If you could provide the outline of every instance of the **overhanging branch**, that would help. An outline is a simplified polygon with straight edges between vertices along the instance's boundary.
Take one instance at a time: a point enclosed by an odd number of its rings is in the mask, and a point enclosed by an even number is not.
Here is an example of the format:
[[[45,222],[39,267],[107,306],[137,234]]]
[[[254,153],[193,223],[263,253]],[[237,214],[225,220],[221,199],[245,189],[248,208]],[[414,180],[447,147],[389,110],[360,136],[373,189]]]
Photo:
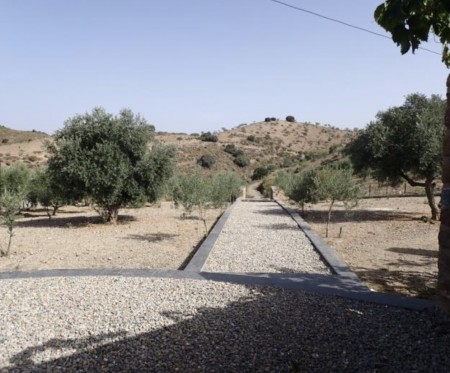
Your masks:
[[[407,181],[410,186],[417,187],[425,187],[426,185],[426,183],[422,182],[418,182],[413,180],[407,175],[401,171],[400,176],[403,178]]]

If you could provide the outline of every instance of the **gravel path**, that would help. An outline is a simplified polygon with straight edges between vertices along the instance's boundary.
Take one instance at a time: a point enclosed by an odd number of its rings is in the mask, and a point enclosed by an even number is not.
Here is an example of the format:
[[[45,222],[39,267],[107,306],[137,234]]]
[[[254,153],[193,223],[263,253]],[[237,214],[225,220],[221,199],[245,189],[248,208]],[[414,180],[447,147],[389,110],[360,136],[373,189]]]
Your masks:
[[[211,253],[202,270],[212,272],[241,272],[280,273],[308,273],[331,274],[330,270],[323,262],[305,235],[279,205],[273,202],[246,202],[238,201],[234,207]]]
[[[2,280],[0,300],[0,372],[68,372],[83,371],[124,372],[135,371],[158,372],[419,372],[445,372],[450,365],[450,326],[431,313],[421,313],[330,297],[324,297],[279,289],[238,285],[206,281],[147,278],[97,277],[68,277],[12,280]]]

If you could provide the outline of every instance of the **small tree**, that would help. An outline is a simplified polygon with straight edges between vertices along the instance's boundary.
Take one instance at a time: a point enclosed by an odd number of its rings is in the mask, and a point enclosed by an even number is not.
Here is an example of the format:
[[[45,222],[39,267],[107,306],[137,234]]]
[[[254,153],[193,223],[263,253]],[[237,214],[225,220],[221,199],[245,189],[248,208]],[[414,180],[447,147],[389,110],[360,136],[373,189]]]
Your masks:
[[[6,226],[8,233],[9,238],[7,246],[5,250],[0,248],[0,256],[8,256],[11,248],[12,238],[14,235],[14,230],[15,222],[19,213],[22,201],[22,196],[16,192],[11,192],[4,188],[0,196],[0,207],[1,211],[0,220],[2,224]]]
[[[328,237],[328,229],[331,219],[332,209],[336,201],[343,201],[347,209],[354,207],[357,203],[359,196],[359,189],[353,179],[352,170],[348,169],[339,169],[328,167],[318,171],[314,177],[316,199],[329,201],[329,205],[326,228],[326,237]]]
[[[67,121],[64,128],[56,133],[54,151],[48,162],[49,171],[54,181],[61,186],[65,196],[74,200],[85,198],[91,199],[105,221],[114,223],[117,221],[119,209],[128,206],[138,206],[155,196],[153,189],[152,184],[160,184],[167,178],[171,165],[171,157],[173,151],[165,150],[158,146],[150,154],[148,148],[148,141],[153,137],[154,127],[147,124],[145,120],[138,115],[134,115],[129,109],[122,110],[117,117],[107,113],[101,108],[96,108],[90,113],[75,116]]]
[[[213,207],[222,208],[228,204],[234,202],[239,196],[241,186],[245,184],[240,177],[236,173],[232,172],[225,172],[217,174],[213,177],[211,185],[211,200]]]
[[[286,121],[289,122],[296,122],[296,120],[294,116],[290,115],[286,117]]]
[[[37,169],[32,176],[28,193],[26,198],[34,205],[40,204],[45,209],[50,220],[52,216],[55,216],[57,211],[61,206],[69,204],[73,202],[63,194],[62,189],[56,184],[47,168],[43,169]]]
[[[172,199],[176,207],[181,205],[184,210],[183,216],[190,216],[196,208],[197,212],[198,210],[199,218],[204,222],[205,234],[207,234],[207,227],[205,215],[205,212],[211,200],[211,182],[204,177],[197,171],[191,174],[177,174],[171,181],[171,193]]]

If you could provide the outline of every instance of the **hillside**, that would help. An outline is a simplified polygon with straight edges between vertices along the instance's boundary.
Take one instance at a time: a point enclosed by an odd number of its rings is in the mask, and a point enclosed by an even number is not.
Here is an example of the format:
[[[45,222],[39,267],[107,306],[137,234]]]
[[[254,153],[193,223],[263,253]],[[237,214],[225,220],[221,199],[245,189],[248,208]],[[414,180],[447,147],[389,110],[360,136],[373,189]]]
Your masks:
[[[234,170],[247,177],[251,176],[254,169],[259,166],[273,165],[277,167],[283,167],[295,166],[301,163],[314,162],[318,159],[327,160],[338,157],[338,150],[344,146],[353,136],[353,131],[305,123],[294,123],[281,120],[270,122],[259,122],[241,125],[232,129],[215,133],[218,138],[218,142],[206,142],[200,140],[198,134],[189,134],[157,133],[157,139],[163,143],[176,145],[178,149],[177,164],[180,169],[187,170],[195,167],[197,159],[206,154],[213,156],[217,162],[212,166],[211,171],[226,170]],[[245,154],[250,160],[250,166],[241,169],[233,163],[234,156],[224,151],[226,144],[233,144]]]
[[[242,124],[235,128],[214,133],[219,138],[217,142],[200,141],[199,134],[157,132],[156,139],[162,143],[175,145],[178,150],[176,158],[176,167],[181,171],[187,171],[197,167],[197,160],[203,155],[209,155],[213,157],[215,162],[209,170],[205,170],[206,174],[225,170],[233,170],[247,178],[251,176],[255,167],[273,165],[277,168],[282,167],[297,167],[300,163],[311,164],[339,158],[339,149],[347,143],[353,135],[353,131],[334,128],[317,124],[301,123],[294,123],[281,120],[270,122],[257,122],[250,124]],[[19,131],[0,127],[0,139],[9,139],[0,144],[0,165],[10,165],[17,162],[23,162],[32,168],[45,163],[47,156],[43,144],[45,140],[52,139],[49,135],[41,132],[31,131]],[[227,144],[233,144],[238,149],[242,151],[249,160],[249,165],[241,168],[233,162],[234,156],[224,151]]]

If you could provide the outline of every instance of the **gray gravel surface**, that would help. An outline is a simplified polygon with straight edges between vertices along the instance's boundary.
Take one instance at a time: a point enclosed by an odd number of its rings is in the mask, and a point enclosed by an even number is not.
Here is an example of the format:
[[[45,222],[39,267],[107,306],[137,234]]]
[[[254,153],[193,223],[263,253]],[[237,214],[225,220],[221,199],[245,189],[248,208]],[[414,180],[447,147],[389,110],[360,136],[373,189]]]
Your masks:
[[[329,269],[322,260],[305,235],[279,205],[273,202],[248,202],[238,201],[234,207],[212,251],[201,271],[220,272],[300,273],[308,273],[331,274]]]
[[[447,372],[450,365],[450,325],[432,313],[407,311],[402,309],[357,302],[333,297],[325,297],[273,288],[237,285],[207,281],[122,277],[68,277],[54,278],[2,280],[0,299],[0,372],[263,372]]]

